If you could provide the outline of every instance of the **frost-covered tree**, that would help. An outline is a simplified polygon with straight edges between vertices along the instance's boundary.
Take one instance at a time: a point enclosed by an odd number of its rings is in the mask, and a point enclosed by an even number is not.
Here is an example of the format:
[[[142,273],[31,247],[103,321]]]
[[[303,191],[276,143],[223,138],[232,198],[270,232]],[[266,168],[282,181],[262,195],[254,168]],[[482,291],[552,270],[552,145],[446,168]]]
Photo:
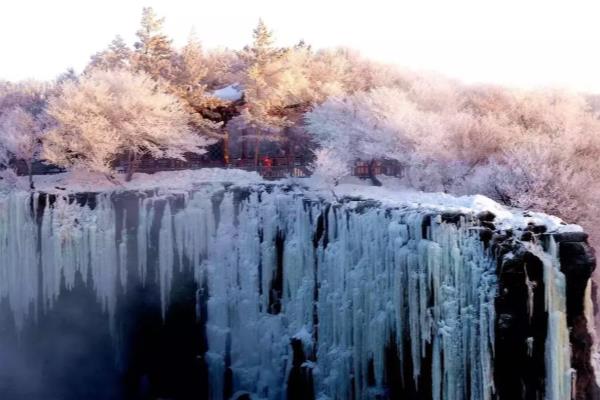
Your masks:
[[[174,64],[174,76],[171,80],[175,83],[189,91],[192,91],[198,88],[204,89],[203,81],[207,74],[207,67],[204,52],[201,43],[193,31],[189,37],[187,42],[177,54]]]
[[[400,88],[411,78],[411,74],[396,67],[375,62],[365,58],[355,51],[344,48],[335,48],[333,49],[322,49],[311,54],[310,58],[306,64],[306,74],[311,90],[312,102],[320,103],[330,97],[348,95],[361,91],[366,91],[381,87],[391,87]]]
[[[382,88],[329,99],[306,115],[307,128],[329,158],[349,165],[357,159],[391,158],[403,163],[403,183],[422,190],[450,192],[456,194],[484,194],[508,205],[550,213],[569,221],[582,224],[591,235],[595,245],[600,245],[600,210],[596,200],[600,193],[600,120],[584,97],[556,91],[525,91],[488,87],[465,88],[453,83],[418,77],[401,84],[396,89]]]
[[[52,92],[53,88],[51,84],[44,82],[30,80],[14,83],[7,83],[0,88],[0,114],[1,114],[15,107],[21,107],[30,113],[37,116],[43,112],[46,105],[48,96]]]
[[[513,131],[512,135],[503,139],[499,151],[488,153],[488,163],[483,163],[468,181],[466,191],[477,191],[514,206],[543,211],[557,215],[569,221],[586,225],[591,232],[596,232],[600,220],[595,199],[600,192],[600,164],[597,159],[600,149],[600,121],[582,97],[565,93],[536,91],[532,92],[513,92],[514,106],[486,117],[490,119],[502,120],[504,127],[496,136]]]
[[[206,86],[203,81],[207,73],[207,69],[201,44],[193,33],[186,44],[172,59],[170,78],[164,82],[169,92],[180,98],[191,116],[193,125],[195,129],[202,133],[216,137],[220,137],[220,124],[211,121],[203,116],[213,107],[219,105],[218,101],[210,96],[206,92]]]
[[[272,34],[261,19],[253,33],[253,43],[245,48],[241,55],[246,65],[241,84],[244,89],[245,106],[235,122],[247,131],[243,139],[254,143],[255,162],[258,166],[260,144],[264,141],[279,141],[283,139],[281,135],[282,129],[289,124],[282,112],[285,103],[278,88],[278,80],[283,71],[281,61],[285,54],[285,50],[274,47]]]
[[[258,160],[258,152],[261,142],[271,142],[281,149],[281,154],[292,157],[299,141],[304,141],[305,134],[302,128],[302,124],[298,124],[304,110],[313,102],[314,96],[306,71],[312,55],[309,47],[301,43],[290,48],[275,50],[274,56],[264,67],[254,70],[257,74],[241,80],[244,91],[244,99],[245,103],[238,118],[234,121],[246,129],[244,139],[255,145],[255,160]],[[299,146],[305,148],[308,146]]]
[[[81,78],[79,82],[69,82],[65,83],[59,96],[50,100],[47,113],[54,119],[55,124],[44,138],[44,157],[49,161],[60,166],[109,173],[118,155],[126,155],[129,161],[126,179],[131,179],[137,161],[144,155],[149,155],[155,158],[182,158],[185,152],[202,153],[211,140],[197,134],[190,129],[190,116],[179,99],[167,93],[145,73],[135,74],[124,70],[110,71],[97,70]]]
[[[0,164],[8,168],[10,160],[20,160],[26,165],[29,179],[30,188],[34,188],[32,170],[33,162],[38,158],[41,148],[41,141],[45,127],[44,117],[40,115],[36,116],[21,107],[17,106],[4,112],[0,116]]]
[[[86,70],[95,69],[103,69],[107,70],[116,69],[126,69],[131,67],[132,56],[132,52],[120,35],[117,35],[111,42],[106,50],[97,53],[92,56],[89,64]]]
[[[203,80],[203,82],[209,90],[219,89],[231,85],[236,85],[242,83],[245,65],[238,52],[227,49],[211,49],[206,51],[204,60],[206,67],[206,75]]]
[[[48,97],[53,90],[52,85],[46,83],[34,81],[25,81],[17,83],[4,85],[0,90],[0,164],[6,168],[13,162],[21,161],[26,165],[29,177],[30,187],[33,187],[32,166],[34,161],[38,158],[40,151],[40,140],[46,126],[45,109]]]
[[[60,87],[60,85],[66,81],[77,81],[79,78],[78,74],[77,74],[73,68],[68,68],[68,69],[60,74],[56,77],[55,82],[54,90],[58,90]]]
[[[312,166],[313,174],[325,179],[325,181],[333,184],[334,186],[338,184],[340,179],[351,174],[351,172],[348,163],[340,158],[332,148],[321,148],[316,150],[315,155],[315,159]]]
[[[385,158],[398,160],[406,166],[422,162],[429,152],[428,146],[434,145],[440,136],[440,128],[439,119],[418,109],[415,104],[409,101],[404,93],[394,89],[382,88],[367,92],[360,92],[350,96],[331,98],[305,115],[307,129],[324,148],[332,149],[343,160],[351,166],[358,159],[372,162],[377,159]]]
[[[134,68],[138,71],[142,71],[148,73],[152,78],[157,79],[161,78],[168,79],[171,73],[171,60],[173,56],[173,51],[171,41],[163,32],[164,18],[159,18],[151,7],[145,7],[142,11],[141,25],[137,33],[138,41],[134,44],[135,50],[133,57]]]

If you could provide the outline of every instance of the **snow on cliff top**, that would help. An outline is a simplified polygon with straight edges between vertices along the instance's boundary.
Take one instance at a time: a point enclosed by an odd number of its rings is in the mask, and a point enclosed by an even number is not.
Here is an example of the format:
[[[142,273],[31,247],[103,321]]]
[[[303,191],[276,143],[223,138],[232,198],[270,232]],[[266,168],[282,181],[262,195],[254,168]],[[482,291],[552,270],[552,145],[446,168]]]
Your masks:
[[[444,193],[425,193],[401,186],[394,178],[383,178],[384,186],[380,187],[371,186],[368,181],[350,177],[334,188],[317,177],[303,178],[291,178],[278,181],[265,181],[258,173],[235,169],[206,168],[197,170],[167,171],[151,174],[137,173],[131,182],[124,182],[122,175],[118,176],[116,181],[112,182],[102,175],[73,172],[35,177],[36,190],[49,193],[62,194],[80,192],[102,192],[158,189],[162,191],[186,191],[205,183],[231,183],[238,186],[248,186],[269,183],[296,184],[313,194],[328,199],[348,197],[379,201],[382,205],[391,207],[404,206],[428,209],[433,211],[448,212],[476,213],[490,211],[496,215],[495,224],[502,229],[525,227],[531,222],[537,225],[545,225],[549,232],[570,232],[583,230],[577,225],[567,225],[560,218],[540,213],[508,208],[482,195],[454,196]],[[26,177],[20,177],[19,187],[26,188]]]
[[[195,170],[167,171],[158,172],[154,174],[136,173],[130,182],[124,182],[124,175],[116,175],[116,181],[110,181],[103,175],[76,171],[57,174],[38,176],[34,177],[36,190],[51,193],[99,192],[158,189],[167,191],[172,190],[176,191],[193,189],[196,185],[206,183],[222,183],[229,182],[239,185],[251,185],[265,182],[261,176],[255,172],[234,169],[206,168]]]
[[[383,177],[384,186],[379,187],[371,186],[361,182],[344,183],[335,188],[336,197],[346,196],[377,200],[383,205],[392,207],[400,205],[405,205],[442,212],[480,213],[486,211],[492,212],[496,216],[494,223],[499,229],[524,228],[530,223],[546,226],[548,232],[582,232],[580,225],[567,224],[557,217],[542,213],[506,207],[491,199],[482,195],[454,196],[449,194],[440,192],[434,193],[422,192],[400,185],[398,179]]]

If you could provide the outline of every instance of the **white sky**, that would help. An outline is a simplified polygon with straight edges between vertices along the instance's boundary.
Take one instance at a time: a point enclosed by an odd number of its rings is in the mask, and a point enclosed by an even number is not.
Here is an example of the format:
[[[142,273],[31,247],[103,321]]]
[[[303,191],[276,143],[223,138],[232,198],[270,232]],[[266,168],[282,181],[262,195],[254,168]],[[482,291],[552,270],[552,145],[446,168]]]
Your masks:
[[[189,0],[0,0],[0,79],[18,80],[26,78],[51,79],[71,66],[80,71],[91,55],[105,47],[116,34],[120,34],[131,44],[138,26],[142,7],[146,5],[154,6],[158,14],[166,17],[166,31],[178,45],[184,43],[193,27],[205,46],[239,48],[249,42],[252,29],[261,16],[274,31],[279,45],[291,44],[303,39],[317,48],[340,45],[353,47],[374,58],[413,68],[434,71],[468,82],[489,82],[517,86],[560,86],[600,94],[600,1],[480,0],[476,1],[458,0],[436,1],[424,0]]]

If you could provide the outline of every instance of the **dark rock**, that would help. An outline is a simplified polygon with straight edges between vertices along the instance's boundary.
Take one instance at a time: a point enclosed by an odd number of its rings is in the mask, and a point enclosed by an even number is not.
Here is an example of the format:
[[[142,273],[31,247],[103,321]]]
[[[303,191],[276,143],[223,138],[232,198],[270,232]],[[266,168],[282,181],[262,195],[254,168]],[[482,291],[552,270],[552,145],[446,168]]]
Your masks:
[[[488,247],[490,242],[492,239],[494,234],[493,230],[492,230],[488,228],[482,228],[479,233],[480,240],[485,243],[486,248]]]
[[[594,250],[586,241],[588,235],[582,232],[569,232],[552,235],[558,243],[559,260],[561,265],[561,271],[565,274],[566,282],[567,314],[567,322],[570,334],[571,350],[571,366],[576,372],[577,377],[575,390],[576,394],[576,400],[600,399],[600,389],[596,384],[593,368],[590,361],[591,357],[592,341],[588,328],[584,310],[585,294],[587,286],[596,265],[596,259]]]
[[[495,244],[499,244],[509,240],[511,236],[510,236],[505,233],[497,233],[497,231],[494,235],[494,242]]]
[[[484,211],[477,214],[477,218],[481,221],[491,222],[492,220],[493,222],[496,217],[496,215],[490,211]]]
[[[502,261],[502,270],[501,274],[510,274],[512,273],[522,275],[523,273],[523,257],[520,253],[511,257],[504,257]]]
[[[276,251],[276,266],[271,279],[269,294],[269,305],[268,312],[271,314],[280,314],[282,307],[281,301],[283,292],[283,281],[284,283],[283,274],[284,270],[283,266],[285,243],[285,233],[282,231],[278,231],[273,244]]]
[[[244,392],[245,393],[241,393],[235,394],[232,398],[232,400],[252,400],[252,397],[250,393]]]
[[[481,221],[481,226],[483,226],[492,230],[495,230],[496,228],[494,223],[487,221]]]
[[[570,339],[572,348],[572,357],[571,364],[577,370],[576,391],[576,400],[592,400],[600,398],[600,390],[595,381],[594,369],[589,361],[592,355],[591,350],[593,347],[593,340],[589,333],[587,320],[582,314],[573,319],[571,329]]]
[[[569,276],[576,274],[577,277],[587,280],[595,269],[596,263],[595,251],[590,245],[585,242],[580,242],[564,241],[559,244],[559,252],[562,271]]]
[[[97,193],[91,192],[81,192],[73,195],[69,196],[69,202],[73,201],[77,203],[81,208],[86,206],[92,210],[95,209],[97,201]]]
[[[251,188],[243,187],[237,187],[237,186],[229,189],[229,191],[233,193],[234,202],[237,204],[247,200],[250,196],[251,195],[253,190]]]
[[[525,231],[527,232],[523,232],[520,238],[521,242],[522,241],[528,242],[533,241],[534,237],[532,232],[530,231]]]
[[[496,395],[498,399],[537,399],[543,397],[545,385],[545,342],[548,316],[545,310],[545,300],[542,261],[524,248],[520,242],[511,240],[500,244],[509,248],[512,255],[501,257],[502,263],[498,273],[498,295],[496,299],[496,335],[494,369]],[[526,283],[526,278],[533,283],[533,298],[529,294],[529,288]],[[531,353],[527,343],[532,343]]]
[[[423,217],[421,225],[421,231],[422,238],[426,239],[429,238],[429,229],[432,223],[432,222],[436,216],[435,214],[428,214]]]
[[[310,400],[315,399],[313,378],[312,373],[312,369],[304,364],[306,360],[302,341],[297,338],[292,338],[290,342],[293,354],[292,363],[292,367],[289,374],[287,392],[287,399],[292,400]]]
[[[360,214],[364,214],[365,213],[371,209],[376,208],[380,208],[382,204],[378,201],[374,200],[360,200],[356,206],[354,210],[356,212]]]
[[[584,232],[565,232],[563,233],[556,233],[552,234],[552,235],[554,239],[557,243],[564,242],[586,242],[588,238],[588,234]]]
[[[448,223],[450,224],[454,224],[458,225],[460,223],[461,219],[465,217],[466,216],[462,213],[458,212],[445,212],[441,214],[441,218],[442,222]]]
[[[358,196],[347,195],[340,198],[340,202],[344,202],[343,203],[347,202],[358,201],[362,201],[364,200],[362,197]]]
[[[504,314],[500,314],[497,319],[497,328],[501,330],[506,330],[511,328],[513,318],[511,314],[505,313]]]
[[[532,232],[535,234],[541,234],[546,232],[547,231],[547,227],[544,225],[537,225],[532,222],[530,222],[529,224],[528,222],[527,230]]]

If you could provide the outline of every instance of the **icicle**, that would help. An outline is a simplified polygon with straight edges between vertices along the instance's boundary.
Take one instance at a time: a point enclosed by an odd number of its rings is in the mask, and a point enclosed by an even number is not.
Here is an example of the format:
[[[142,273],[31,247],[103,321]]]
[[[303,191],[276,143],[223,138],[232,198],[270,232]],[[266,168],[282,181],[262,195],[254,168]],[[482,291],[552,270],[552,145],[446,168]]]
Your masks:
[[[530,357],[534,356],[533,355],[533,351],[534,339],[533,337],[528,337],[526,340],[527,351],[527,355]]]
[[[90,273],[98,299],[113,317],[117,290],[127,280],[126,265],[137,271],[141,283],[147,279],[149,261],[157,255],[157,276],[163,317],[168,308],[175,268],[191,268],[206,300],[207,363],[212,399],[223,399],[225,370],[231,369],[233,391],[248,391],[268,400],[284,398],[288,374],[292,366],[290,338],[302,336],[304,355],[311,363],[316,396],[333,399],[377,397],[387,383],[386,351],[395,352],[402,368],[412,364],[412,378],[416,386],[424,374],[431,374],[434,398],[442,400],[489,400],[493,393],[492,357],[494,336],[495,267],[476,234],[464,219],[459,225],[445,224],[434,211],[407,208],[390,210],[360,202],[329,205],[308,197],[299,191],[257,187],[244,193],[215,184],[184,194],[139,194],[136,232],[123,225],[122,231],[116,233],[116,200],[108,195],[98,195],[94,211],[59,197],[54,206],[45,208],[41,220],[42,293],[49,306],[59,294],[61,274],[70,288],[77,272]],[[28,209],[26,200],[15,196],[0,201],[0,251],[9,255],[10,262],[0,267],[0,297],[8,297],[20,325],[37,299],[38,258],[36,237],[37,225]],[[21,225],[33,233],[16,241],[11,238]],[[422,360],[431,356],[431,367]]]
[[[546,400],[562,400],[571,398],[571,388],[573,371],[570,366],[571,355],[568,329],[566,319],[566,280],[564,275],[560,270],[560,265],[558,255],[558,248],[552,236],[549,236],[547,253],[543,253],[538,249],[533,249],[544,263],[544,276],[546,309],[548,316],[547,336],[545,345],[546,385]]]
[[[164,320],[167,307],[167,302],[170,295],[174,264],[174,246],[172,216],[170,201],[166,200],[161,220],[158,241],[158,277],[160,289],[162,315]]]
[[[592,280],[590,279],[587,283],[584,300],[584,313],[586,317],[588,329],[589,332],[594,344],[590,355],[591,359],[590,362],[594,369],[594,374],[597,385],[600,386],[600,353],[598,332],[595,328],[594,306],[592,294]]]
[[[536,287],[536,282],[529,280],[527,269],[527,264],[524,264],[525,284],[527,288],[527,309],[529,321],[530,324],[533,316],[534,306],[534,290]]]
[[[0,198],[0,258],[0,299],[7,298],[10,306],[14,314],[16,326],[20,330],[28,317],[36,314],[38,291],[38,272],[37,231],[35,222],[29,208],[29,196],[19,193]]]

